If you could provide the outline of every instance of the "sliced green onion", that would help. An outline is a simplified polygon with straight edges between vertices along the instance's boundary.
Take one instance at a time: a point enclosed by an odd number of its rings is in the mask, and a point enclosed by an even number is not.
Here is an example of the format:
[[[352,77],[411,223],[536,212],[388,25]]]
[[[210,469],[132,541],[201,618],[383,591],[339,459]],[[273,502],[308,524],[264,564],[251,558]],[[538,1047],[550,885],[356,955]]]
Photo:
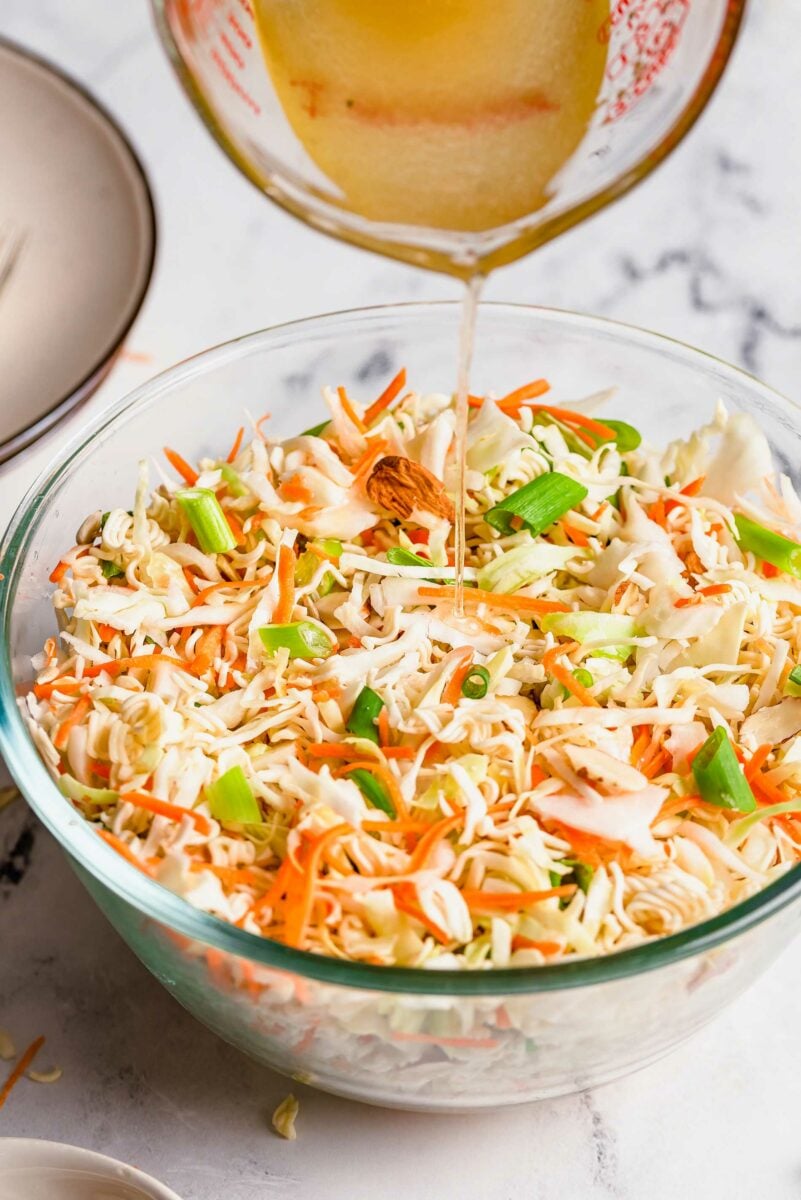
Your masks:
[[[224,553],[235,548],[236,541],[215,493],[209,489],[199,488],[189,488],[176,491],[176,498],[184,511],[196,537],[200,548],[205,553]]]
[[[642,437],[638,430],[626,422],[604,418],[602,423],[615,431],[615,438],[607,440],[608,445],[613,440],[622,454],[635,450],[641,445]]]
[[[385,705],[385,701],[375,691],[368,687],[364,687],[357,697],[346,725],[347,731],[358,737],[368,739],[378,745],[379,739],[376,724],[381,711]]]
[[[587,894],[596,869],[589,865],[581,862],[576,862],[573,868],[573,874],[581,891]]]
[[[741,769],[726,731],[722,726],[718,726],[706,741],[693,759],[692,768],[698,790],[703,800],[714,805],[743,812],[752,812],[756,807],[756,801],[750,786]]]
[[[265,650],[272,655],[282,649],[288,649],[290,659],[299,658],[309,660],[317,658],[326,658],[333,652],[334,644],[327,634],[317,625],[307,620],[292,623],[272,625],[260,628],[258,632]]]
[[[791,696],[801,696],[801,666],[796,666],[790,673],[786,682],[784,689],[785,694]]]
[[[316,590],[317,597],[321,598],[327,595],[334,590],[337,582],[333,574],[329,571],[322,576]]]
[[[333,538],[326,538],[322,539],[317,539],[313,542],[309,543],[310,547],[317,547],[322,553],[330,558],[338,560],[341,556],[343,551],[343,545],[341,540]]]
[[[87,800],[94,804],[103,805],[117,803],[120,794],[115,790],[104,788],[93,788],[81,782],[69,774],[65,773],[58,778],[58,786],[62,793],[70,799],[78,801]]]
[[[394,819],[397,814],[388,792],[382,783],[369,771],[363,768],[357,768],[347,773],[347,777],[355,782],[369,804],[373,807],[381,810]]]
[[[542,629],[557,636],[568,638],[581,644],[591,641],[607,642],[606,646],[594,648],[592,653],[599,657],[614,658],[624,662],[629,656],[632,649],[628,646],[615,644],[628,641],[637,635],[638,629],[635,620],[623,615],[583,611],[577,612],[548,614],[539,619],[539,623]]]
[[[542,475],[522,486],[488,511],[484,518],[487,523],[505,535],[514,531],[513,518],[517,518],[536,536],[553,524],[558,518],[584,500],[588,494],[587,488],[556,470]]]
[[[241,766],[234,766],[206,787],[206,794],[212,816],[218,821],[226,823],[250,824],[262,822],[261,809]]]
[[[469,699],[483,699],[487,694],[490,681],[490,673],[485,666],[472,666],[462,683],[461,688],[462,695]]]
[[[321,562],[320,558],[311,551],[304,551],[297,560],[295,568],[294,579],[296,587],[305,587],[309,585]]]
[[[308,436],[319,437],[330,423],[330,418],[323,421],[319,424],[304,431],[300,436]]]
[[[387,560],[391,565],[406,566],[415,566],[432,567],[431,560],[423,557],[403,547],[391,547],[387,552]]]
[[[242,481],[240,475],[227,463],[220,466],[220,474],[232,496],[239,498],[249,494],[249,489]]]
[[[751,553],[783,571],[801,579],[801,545],[763,526],[740,514],[736,514],[737,540],[740,549]]]
[[[104,578],[109,579],[124,575],[124,569],[114,562],[110,560],[102,560],[101,565],[101,570]]]

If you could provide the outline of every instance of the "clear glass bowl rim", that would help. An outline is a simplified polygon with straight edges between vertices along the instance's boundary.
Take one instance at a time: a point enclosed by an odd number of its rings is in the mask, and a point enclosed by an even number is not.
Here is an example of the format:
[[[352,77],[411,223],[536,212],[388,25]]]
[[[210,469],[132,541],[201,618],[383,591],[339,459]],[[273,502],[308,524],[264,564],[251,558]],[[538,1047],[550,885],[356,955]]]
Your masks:
[[[642,946],[605,956],[548,966],[480,971],[431,970],[361,964],[312,954],[249,933],[198,910],[121,859],[66,802],[40,758],[18,711],[9,647],[9,629],[21,568],[52,492],[92,451],[94,440],[103,431],[151,405],[178,384],[255,350],[343,328],[412,321],[433,311],[459,310],[458,301],[437,301],[386,305],[347,310],[288,322],[245,335],[199,353],[160,373],[107,409],[67,445],[36,479],[18,506],[0,545],[0,751],[32,808],[69,855],[105,887],[144,915],[193,939],[264,966],[347,987],[401,993],[466,996],[538,993],[599,984],[657,969],[711,949],[743,933],[801,898],[801,863],[754,896],[711,919]],[[609,336],[650,348],[684,362],[705,364],[762,392],[767,399],[801,419],[801,406],[742,370],[675,339],[620,322],[562,310],[507,303],[485,303],[480,311],[513,317],[527,312],[541,323]]]

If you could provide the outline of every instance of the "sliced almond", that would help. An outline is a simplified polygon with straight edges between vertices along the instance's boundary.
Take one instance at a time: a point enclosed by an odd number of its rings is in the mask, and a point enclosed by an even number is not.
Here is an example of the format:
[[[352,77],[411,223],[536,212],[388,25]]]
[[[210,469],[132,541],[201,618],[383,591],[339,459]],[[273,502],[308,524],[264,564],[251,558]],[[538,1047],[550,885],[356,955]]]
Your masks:
[[[374,503],[403,519],[409,519],[415,511],[428,513],[454,521],[453,505],[442,484],[428,469],[406,457],[387,455],[377,462],[366,483],[367,494]]]

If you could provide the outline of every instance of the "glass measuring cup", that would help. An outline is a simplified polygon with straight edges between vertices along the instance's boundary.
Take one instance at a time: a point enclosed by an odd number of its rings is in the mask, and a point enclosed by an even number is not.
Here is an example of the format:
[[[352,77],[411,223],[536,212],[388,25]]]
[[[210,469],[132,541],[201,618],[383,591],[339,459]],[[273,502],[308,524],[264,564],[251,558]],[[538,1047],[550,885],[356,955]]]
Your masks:
[[[323,232],[378,252],[465,278],[519,258],[618,197],[650,172],[679,142],[708,102],[733,46],[746,0],[492,0],[439,0],[436,6],[414,0],[184,0],[153,0],[159,31],[182,83],[215,139],[251,181],[273,200]],[[466,183],[481,201],[439,209],[391,202],[427,193],[416,172],[421,162],[440,184],[445,175],[464,166]],[[548,88],[522,86],[527,54],[547,34],[533,69],[563,91],[557,102]],[[422,81],[403,67],[426,61],[427,47],[442,53],[441,79],[432,69]],[[374,164],[373,193],[353,186],[354,172],[367,175]],[[339,163],[333,164],[322,143],[329,137],[340,142]],[[549,153],[542,178],[525,177]],[[253,6],[261,12],[264,56]],[[439,86],[451,78],[462,95]],[[493,184],[501,203],[486,202]],[[459,85],[464,55],[471,59]],[[337,168],[349,155],[351,170]]]

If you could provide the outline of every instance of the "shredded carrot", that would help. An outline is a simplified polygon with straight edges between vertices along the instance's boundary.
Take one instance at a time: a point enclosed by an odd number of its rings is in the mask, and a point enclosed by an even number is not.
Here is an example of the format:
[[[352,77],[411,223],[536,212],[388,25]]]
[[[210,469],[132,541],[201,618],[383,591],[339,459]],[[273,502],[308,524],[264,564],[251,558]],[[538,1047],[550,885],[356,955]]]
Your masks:
[[[251,886],[258,884],[258,878],[250,868],[239,868],[218,866],[205,862],[193,862],[190,869],[197,873],[207,871],[213,874],[218,878],[228,887],[233,887],[239,884]]]
[[[388,746],[384,745],[382,750],[386,758],[392,760],[414,760],[416,752],[412,746]]]
[[[531,769],[530,783],[529,785],[531,789],[535,789],[539,784],[545,781],[548,777],[546,773],[541,767],[534,763]]]
[[[407,806],[395,777],[387,767],[374,760],[363,759],[350,762],[346,767],[340,768],[335,772],[335,776],[339,776],[357,768],[366,770],[373,774],[387,789],[397,817],[402,819],[408,816]]]
[[[698,495],[705,481],[705,475],[701,475],[689,483],[681,489],[680,494],[685,496],[692,497]]]
[[[788,798],[775,783],[766,776],[765,772],[753,773],[749,779],[749,783],[758,800],[764,803],[776,804],[785,802]]]
[[[609,506],[608,501],[602,501],[597,510],[591,515],[590,519],[595,522],[599,521]]]
[[[123,859],[146,875],[151,875],[151,871],[148,866],[136,857],[122,840],[108,830],[100,829],[98,831],[99,836],[119,854]]]
[[[339,560],[336,555],[330,554],[319,546],[312,542],[307,542],[306,549],[322,560],[327,561],[336,565]]]
[[[366,433],[366,426],[364,421],[355,410],[344,386],[337,387],[337,393],[344,412],[359,432]]]
[[[512,950],[529,949],[537,950],[547,957],[560,953],[564,948],[561,943],[550,941],[542,941],[529,938],[523,935],[518,934],[513,936],[512,941]]]
[[[471,669],[473,658],[473,653],[471,647],[464,647],[447,684],[442,694],[442,702],[447,705],[457,706],[462,694],[462,686]]]
[[[539,891],[497,892],[484,889],[462,889],[461,894],[469,908],[508,911],[513,911],[553,897],[571,897],[577,890],[577,884],[567,884]]]
[[[343,743],[329,742],[309,743],[305,748],[307,753],[314,758],[357,759],[363,757],[363,751],[359,748]]]
[[[450,833],[461,827],[465,819],[465,812],[460,812],[452,816],[443,818],[430,827],[426,833],[422,836],[413,853],[409,865],[409,873],[412,874],[423,869],[427,864],[434,849],[438,843]]]
[[[632,747],[630,759],[631,765],[638,767],[646,754],[651,743],[651,737],[649,733],[646,729],[640,727],[640,731],[637,735],[635,739]]]
[[[91,698],[87,695],[82,695],[77,701],[71,712],[61,723],[52,739],[54,747],[59,750],[65,749],[68,742],[70,731],[80,723],[91,708]]]
[[[765,578],[776,578],[780,573],[780,569],[773,564],[763,560],[762,565],[762,570]]]
[[[71,564],[61,559],[49,576],[49,582],[60,585],[66,573],[70,569]]]
[[[290,502],[297,502],[306,505],[313,503],[314,497],[312,491],[304,482],[300,474],[296,473],[284,480],[279,489],[282,498]]]
[[[201,676],[211,669],[215,659],[219,654],[222,646],[223,636],[223,628],[219,626],[210,626],[201,636],[198,640],[194,656],[190,664],[191,673]]]
[[[242,526],[235,514],[228,509],[225,513],[226,519],[237,546],[242,545],[247,539]]]
[[[198,589],[197,577],[193,571],[185,565],[182,569],[184,577],[190,589],[193,593],[197,593]]]
[[[464,591],[464,602],[471,605],[485,604],[489,607],[512,612],[517,611],[539,615],[556,612],[570,612],[569,606],[560,602],[541,600],[529,597],[498,594],[475,588],[469,588]],[[437,587],[422,586],[418,590],[418,595],[423,599],[430,599],[438,601],[453,600],[455,592],[454,586],[446,585]]]
[[[543,377],[523,385],[507,394],[497,402],[499,408],[503,411],[508,413],[520,408],[524,402],[540,397],[550,390],[550,384]]]
[[[0,1092],[0,1109],[6,1103],[14,1088],[30,1067],[36,1056],[46,1041],[44,1036],[39,1036],[28,1046],[12,1069]]]
[[[264,579],[255,579],[253,580],[223,580],[208,587],[197,593],[191,607],[198,607],[207,603],[209,599],[219,591],[230,588],[234,589],[260,587],[266,586],[269,581]]]
[[[752,778],[757,775],[774,749],[773,745],[769,743],[759,745],[744,768],[744,772],[746,779],[750,782]]]
[[[641,762],[639,769],[647,778],[652,779],[661,773],[671,761],[671,754],[663,747],[659,747],[654,753],[648,756],[647,761]]]
[[[706,586],[702,588],[698,589],[698,594],[706,596],[712,596],[725,594],[732,591],[731,585],[727,583],[720,583]]]
[[[405,818],[401,820],[367,820],[363,821],[360,828],[364,832],[386,833],[390,834],[425,833],[431,826],[430,821]]]
[[[412,884],[398,884],[393,889],[394,901],[396,909],[421,923],[440,943],[445,944],[452,940],[449,934],[425,914],[417,901],[416,892]]]
[[[92,766],[92,773],[99,778],[108,780],[110,777],[111,769],[110,764],[95,761]]]
[[[199,477],[198,473],[175,451],[168,447],[164,447],[163,451],[168,461],[181,476],[190,487],[195,485]]]
[[[616,436],[615,430],[608,426],[591,418],[576,410],[538,404],[532,406],[535,410],[545,412],[574,427],[579,427],[593,434],[598,438],[605,440],[614,440]]]
[[[396,375],[381,394],[366,410],[364,414],[364,424],[369,427],[382,412],[390,405],[406,384],[407,374],[403,367]]]
[[[559,524],[567,539],[573,544],[579,547],[587,547],[589,544],[589,540],[585,532],[561,520]]]
[[[244,433],[244,426],[239,428],[233,444],[226,459],[226,463],[230,464],[234,462],[240,450],[242,444]]]
[[[585,686],[575,679],[571,671],[558,661],[559,657],[577,648],[577,643],[572,642],[558,644],[546,651],[541,660],[545,670],[585,706],[600,707],[600,703]]]
[[[186,817],[190,818],[197,831],[202,835],[207,835],[211,832],[212,826],[208,818],[203,814],[194,810],[185,808],[153,797],[143,792],[134,791],[120,795],[120,803],[129,802],[140,808],[153,814],[179,822]]]
[[[49,697],[56,691],[68,695],[80,691],[83,686],[83,680],[72,679],[61,676],[50,682],[35,684],[33,689],[35,696],[39,699],[44,699]]]
[[[279,547],[277,566],[279,592],[278,600],[273,612],[272,621],[275,625],[290,622],[295,602],[295,592],[294,579],[296,560],[294,551],[290,546],[283,545]]]
[[[289,946],[302,947],[305,940],[307,927],[312,914],[315,886],[318,881],[318,876],[323,854],[330,844],[345,834],[354,831],[348,823],[341,823],[319,835],[314,839],[303,867],[302,883],[297,898],[292,897],[292,903],[287,902],[285,941]]]
[[[391,741],[391,734],[388,713],[386,706],[383,706],[380,711],[377,725],[378,729],[379,745],[383,748],[389,748]]]
[[[667,513],[664,498],[660,496],[647,510],[647,514],[648,518],[663,528],[667,528]]]
[[[370,474],[377,461],[390,450],[390,443],[384,438],[368,439],[367,449],[351,468],[355,483],[362,485]]]
[[[103,642],[109,642],[113,637],[117,635],[119,631],[108,623],[98,622],[96,628]]]

